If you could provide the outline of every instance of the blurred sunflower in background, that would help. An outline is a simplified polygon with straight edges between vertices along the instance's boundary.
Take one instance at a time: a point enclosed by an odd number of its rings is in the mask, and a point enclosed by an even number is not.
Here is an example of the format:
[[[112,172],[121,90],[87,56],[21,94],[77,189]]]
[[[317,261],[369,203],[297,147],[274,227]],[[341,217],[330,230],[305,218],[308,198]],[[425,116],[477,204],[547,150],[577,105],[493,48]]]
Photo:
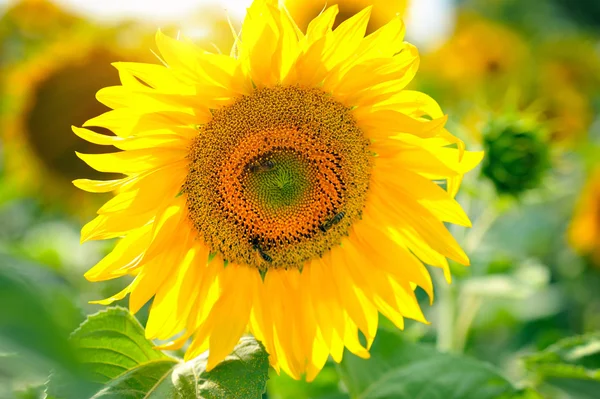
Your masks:
[[[90,23],[67,12],[66,12],[50,1],[44,0],[20,0],[7,8],[0,17],[0,65],[0,69],[23,62],[50,43],[63,38],[66,33],[76,31],[81,27],[86,26]]]
[[[600,53],[597,47],[597,41],[591,37],[577,36],[579,37],[564,37],[548,39],[538,50],[539,68],[537,87],[538,94],[545,107],[545,116],[548,120],[550,130],[553,142],[571,143],[580,141],[586,137],[594,117],[594,102],[597,98],[600,90]]]
[[[41,205],[77,214],[86,214],[86,205],[98,203],[82,194],[70,183],[74,178],[84,176],[95,177],[97,172],[78,161],[74,151],[101,152],[107,150],[72,136],[71,127],[74,121],[82,122],[108,109],[93,99],[94,93],[101,88],[119,82],[110,63],[119,60],[126,49],[129,59],[146,60],[152,56],[141,24],[125,21],[112,26],[106,26],[71,14],[54,3],[43,0],[22,0],[9,7],[1,17],[0,30],[1,61],[0,94],[2,98],[0,112],[3,152],[2,156],[3,186],[7,198],[23,196],[35,197]]]
[[[229,355],[243,333],[249,330],[264,344],[273,367],[297,378],[314,379],[330,356],[339,363],[345,348],[364,359],[376,334],[379,311],[401,329],[406,317],[425,322],[414,291],[418,285],[432,298],[432,280],[423,262],[443,269],[449,281],[448,258],[467,265],[469,259],[442,223],[470,226],[468,218],[454,198],[463,175],[479,163],[483,153],[464,151],[464,144],[444,128],[446,118],[433,98],[405,88],[416,72],[419,60],[415,47],[403,41],[404,25],[398,16],[365,38],[372,8],[366,7],[334,28],[339,6],[330,6],[309,23],[304,34],[275,1],[256,0],[249,9],[232,57],[200,48],[187,39],[175,40],[159,32],[156,40],[163,65],[124,62],[115,64],[122,84],[98,91],[97,99],[113,110],[87,121],[73,132],[90,142],[123,150],[107,154],[77,154],[99,172],[125,174],[124,178],[105,181],[80,179],[74,185],[89,192],[114,192],[114,196],[82,230],[82,241],[123,237],[111,253],[85,274],[91,282],[132,275],[136,278],[120,293],[98,303],[107,304],[129,295],[130,310],[134,313],[153,297],[145,335],[152,339],[177,339],[161,348],[176,349],[192,338],[184,358],[191,359],[208,349],[208,371]],[[113,131],[114,135],[91,131],[94,126]],[[448,191],[442,190],[434,180],[447,182]],[[367,340],[359,341],[359,330]]]
[[[454,102],[458,100],[472,100],[477,96],[487,95],[488,100],[497,97],[501,98],[506,88],[524,80],[528,74],[529,62],[529,52],[526,44],[517,32],[507,26],[471,13],[465,12],[459,15],[456,22],[456,29],[452,36],[436,50],[424,56],[422,62],[419,83],[429,91],[443,94],[448,97],[448,102]]]
[[[77,31],[88,23],[64,11],[49,1],[41,0],[21,0],[7,7],[0,15],[0,96],[2,100],[0,104],[0,118],[7,114],[11,105],[9,99],[4,97],[9,84],[5,78],[11,69],[28,60],[51,43],[63,38],[69,32]]]
[[[576,207],[575,213],[569,229],[569,241],[574,248],[583,255],[588,256],[593,264],[600,266],[600,168],[597,168],[591,175],[589,180],[582,192],[578,203]]]
[[[68,207],[76,206],[80,211],[83,200],[90,202],[69,182],[79,176],[98,177],[97,172],[78,161],[74,151],[106,152],[105,148],[91,144],[72,135],[70,127],[74,121],[82,122],[109,109],[94,100],[94,93],[102,87],[119,83],[110,64],[120,59],[114,47],[97,39],[80,37],[67,43],[61,41],[47,48],[29,61],[11,69],[5,76],[6,94],[10,108],[0,123],[3,132],[4,158],[7,184],[14,186],[19,193],[35,196],[47,205],[62,203]]]

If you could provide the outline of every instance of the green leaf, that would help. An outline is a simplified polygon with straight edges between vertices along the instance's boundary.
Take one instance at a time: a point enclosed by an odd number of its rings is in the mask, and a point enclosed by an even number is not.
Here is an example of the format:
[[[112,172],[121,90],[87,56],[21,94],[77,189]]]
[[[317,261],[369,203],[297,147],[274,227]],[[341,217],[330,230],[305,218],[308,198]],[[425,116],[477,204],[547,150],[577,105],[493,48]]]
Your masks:
[[[543,351],[529,356],[524,359],[526,368],[537,376],[538,381],[552,385],[566,392],[573,398],[597,398],[600,391],[600,333],[591,333],[584,335],[567,338],[559,341]]]
[[[154,344],[145,338],[143,327],[125,308],[113,307],[90,316],[71,334],[71,341],[78,352],[83,363],[90,372],[95,382],[104,383],[109,381],[134,368],[156,360],[165,360],[175,364],[176,361],[158,350],[154,349]]]
[[[47,389],[47,398],[52,399],[79,399],[83,397],[125,399],[193,398],[212,399],[259,399],[265,389],[269,368],[268,355],[257,341],[250,337],[243,337],[232,353],[220,364],[210,372],[206,371],[207,353],[188,362],[184,362],[170,357],[155,349],[153,343],[144,337],[144,329],[134,317],[125,309],[116,307],[108,309],[90,316],[71,336],[71,341],[78,352],[88,381],[92,384],[83,384],[60,374],[52,377]]]
[[[262,347],[253,337],[243,337],[234,350],[226,359],[210,372],[206,371],[207,354],[185,363],[169,364],[162,360],[136,368],[109,383],[106,387],[93,397],[93,399],[143,399],[178,398],[226,399],[260,399],[264,391],[268,376],[269,363],[267,354]]]
[[[154,398],[173,397],[173,395],[169,396],[169,394],[174,392],[173,386],[168,386],[170,382],[168,378],[171,374],[175,366],[172,360],[163,360],[149,362],[130,370],[110,382],[103,388],[93,396],[94,399],[99,398],[131,399],[144,398]]]
[[[77,376],[59,372],[53,374],[48,382],[46,393],[48,398],[67,399],[78,399],[84,396],[90,397],[104,384],[132,370],[152,363],[158,360],[169,362],[171,366],[178,364],[176,360],[153,348],[154,344],[144,337],[144,329],[140,324],[126,309],[118,307],[112,307],[89,316],[70,336],[70,342],[78,357],[80,370]]]
[[[352,398],[369,399],[401,399],[424,398],[464,399],[494,399],[511,397],[516,394],[515,388],[490,365],[467,357],[441,353],[426,345],[406,342],[396,333],[384,330],[380,330],[371,351],[371,359],[364,360],[347,353],[340,367],[341,374]]]
[[[245,398],[252,399],[261,397],[264,391],[268,377],[269,366],[268,355],[260,343],[252,337],[243,337],[230,355],[218,366],[210,372],[206,372],[206,356],[202,356],[177,368],[174,373],[178,378],[175,385],[181,392],[191,394],[195,391],[197,396],[207,399],[226,398]]]
[[[340,381],[336,366],[333,362],[328,362],[315,379],[315,380],[309,383],[304,380],[295,380],[283,373],[278,376],[273,369],[271,372],[272,376],[267,385],[267,390],[269,399],[295,399],[299,398],[322,399],[349,399],[349,394],[340,392]]]

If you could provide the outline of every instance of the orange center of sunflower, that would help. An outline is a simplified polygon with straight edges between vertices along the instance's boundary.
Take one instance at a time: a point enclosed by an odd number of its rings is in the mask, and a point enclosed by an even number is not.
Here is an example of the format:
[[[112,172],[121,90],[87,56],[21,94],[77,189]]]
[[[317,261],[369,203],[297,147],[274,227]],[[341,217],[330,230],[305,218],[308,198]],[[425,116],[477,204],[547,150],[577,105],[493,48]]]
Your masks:
[[[264,270],[275,267],[301,267],[308,261],[322,255],[333,246],[339,244],[353,222],[360,218],[367,194],[371,163],[368,141],[356,124],[349,109],[320,90],[293,86],[260,89],[215,112],[210,122],[200,127],[200,131],[191,148],[189,173],[183,188],[191,221],[213,252],[222,254],[223,258],[234,263],[248,265]]]

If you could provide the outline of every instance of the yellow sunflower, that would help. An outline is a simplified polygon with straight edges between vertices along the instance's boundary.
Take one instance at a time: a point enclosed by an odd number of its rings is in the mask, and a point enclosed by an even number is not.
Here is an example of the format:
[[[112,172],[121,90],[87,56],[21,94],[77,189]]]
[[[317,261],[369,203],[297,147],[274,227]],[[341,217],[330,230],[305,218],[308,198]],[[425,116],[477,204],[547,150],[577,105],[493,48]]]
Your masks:
[[[569,239],[572,246],[583,254],[589,255],[594,263],[600,266],[600,167],[592,175],[589,181],[583,191],[569,230]]]
[[[9,5],[0,15],[0,64],[0,68],[20,63],[42,49],[48,44],[58,39],[64,38],[66,34],[87,25],[84,20],[68,13],[57,6],[52,2],[45,0],[21,0]]]
[[[544,105],[544,112],[545,116],[548,120],[548,124],[553,142],[568,144],[585,138],[594,119],[594,111],[590,99],[583,93],[572,86],[568,85],[563,85],[554,80],[552,82],[553,90],[549,90],[546,86],[540,94]]]
[[[208,370],[218,364],[233,348],[243,333],[250,332],[265,345],[273,367],[297,378],[314,379],[330,355],[339,363],[345,348],[366,359],[377,330],[378,310],[402,329],[405,317],[425,322],[413,290],[419,285],[432,297],[432,282],[423,262],[443,269],[450,279],[446,257],[468,265],[468,258],[444,226],[444,221],[469,226],[469,220],[453,197],[462,176],[482,159],[482,153],[465,152],[462,143],[444,129],[446,118],[434,100],[421,93],[404,90],[418,68],[418,55],[415,47],[403,41],[404,27],[399,16],[365,38],[371,7],[366,8],[331,30],[339,8],[334,4],[314,19],[304,33],[276,1],[256,0],[248,10],[233,56],[210,53],[185,39],[175,40],[158,32],[156,39],[163,65],[116,62],[122,85],[103,89],[96,97],[113,110],[85,122],[84,127],[99,126],[112,130],[116,136],[101,135],[84,128],[73,128],[76,135],[98,144],[113,145],[124,151],[108,154],[78,154],[86,163],[102,172],[126,174],[125,178],[107,181],[75,180],[74,185],[89,192],[115,192],[115,197],[99,209],[99,215],[82,229],[82,241],[122,237],[115,250],[84,275],[92,282],[131,275],[136,277],[124,291],[98,303],[107,304],[128,295],[132,313],[154,297],[146,327],[147,338],[165,340],[177,338],[161,348],[177,348],[192,338],[184,358],[189,359],[209,349]],[[448,193],[431,180],[448,180]],[[367,339],[364,346],[359,339],[359,329]]]
[[[539,95],[545,106],[545,111],[554,141],[565,143],[576,141],[585,137],[594,118],[594,109],[592,99],[600,89],[600,61],[594,39],[583,37],[562,38],[551,40],[544,44],[539,51],[540,65],[537,84],[539,88]]]
[[[10,70],[5,77],[6,98],[9,102],[7,112],[0,122],[5,146],[7,176],[21,192],[32,194],[43,193],[43,198],[62,199],[75,197],[77,202],[83,197],[68,183],[78,175],[99,176],[97,172],[81,165],[73,151],[89,151],[107,150],[73,136],[70,132],[70,124],[79,119],[81,123],[100,112],[108,109],[90,98],[100,88],[107,85],[118,83],[118,78],[105,65],[118,59],[111,51],[85,41],[75,43],[50,45],[47,49],[23,64]]]
[[[424,57],[422,65],[425,78],[431,79],[449,87],[451,91],[461,95],[470,95],[475,91],[488,91],[497,88],[504,92],[507,85],[524,78],[527,74],[526,68],[528,64],[528,50],[524,41],[519,35],[508,27],[487,19],[463,12],[456,21],[456,31],[440,48]]]
[[[0,128],[5,149],[4,163],[6,168],[6,177],[11,185],[20,193],[37,196],[48,205],[57,205],[62,203],[75,212],[85,209],[85,204],[96,207],[98,203],[74,187],[70,182],[78,177],[100,178],[100,174],[81,162],[74,152],[110,152],[111,149],[93,144],[73,135],[70,128],[73,123],[81,123],[110,109],[94,100],[94,94],[103,87],[118,84],[119,80],[110,64],[120,59],[123,50],[108,44],[115,42],[109,39],[110,32],[101,32],[89,26],[73,33],[75,37],[68,42],[47,43],[45,47],[26,61],[7,70],[0,80],[4,89],[3,98],[6,109],[0,117]]]
[[[299,28],[305,31],[310,22],[323,11],[327,6],[338,5],[338,14],[334,22],[333,29],[342,22],[359,12],[367,6],[372,6],[371,15],[368,23],[366,32],[371,33],[385,24],[392,18],[397,15],[401,16],[405,13],[409,0],[284,0],[283,3],[288,10]]]

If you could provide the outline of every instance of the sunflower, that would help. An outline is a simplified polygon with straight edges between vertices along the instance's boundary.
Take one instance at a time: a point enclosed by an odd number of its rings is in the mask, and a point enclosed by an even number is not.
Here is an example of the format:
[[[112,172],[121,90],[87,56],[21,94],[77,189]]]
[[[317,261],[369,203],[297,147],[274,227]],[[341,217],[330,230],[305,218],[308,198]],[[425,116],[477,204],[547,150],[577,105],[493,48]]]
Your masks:
[[[422,65],[423,73],[423,78],[434,81],[438,85],[450,92],[469,97],[475,92],[504,91],[508,85],[518,82],[527,76],[528,56],[528,50],[524,41],[518,33],[500,23],[467,13],[461,13],[456,22],[456,30],[453,34],[440,48],[424,57]]]
[[[545,107],[544,114],[547,119],[553,142],[567,144],[579,141],[587,136],[590,127],[594,118],[594,111],[590,99],[583,93],[573,86],[565,84],[561,84],[554,80],[552,91],[547,88],[542,89],[540,95]]]
[[[593,38],[575,36],[571,37],[548,40],[539,50],[540,65],[537,84],[539,95],[545,104],[545,112],[551,130],[552,138],[555,142],[568,143],[585,138],[594,118],[594,111],[593,102],[600,89],[600,58]]]
[[[335,0],[331,1],[325,0],[284,0],[283,3],[300,29],[305,30],[313,18],[319,15],[327,6],[338,5],[338,14],[334,22],[334,28],[342,22],[349,18],[368,6],[372,6],[371,16],[368,23],[366,32],[371,33],[385,24],[396,15],[404,16],[409,0]]]
[[[5,156],[6,177],[17,192],[28,195],[35,195],[49,205],[64,204],[70,210],[85,210],[87,203],[95,208],[99,204],[72,186],[71,181],[78,177],[100,178],[100,174],[81,162],[73,152],[110,152],[112,149],[92,144],[73,135],[70,128],[73,123],[81,123],[110,109],[95,100],[93,96],[102,87],[118,84],[119,80],[110,64],[121,58],[119,54],[123,50],[106,44],[108,35],[89,26],[86,30],[80,30],[74,39],[67,43],[61,42],[46,44],[46,48],[31,56],[29,60],[9,69],[2,77],[6,110],[0,119]]]
[[[0,68],[20,63],[45,47],[45,45],[61,38],[86,24],[84,20],[68,13],[61,9],[51,2],[44,0],[21,0],[9,6],[0,16],[0,55]]]
[[[121,173],[126,177],[107,181],[75,180],[74,185],[89,192],[114,192],[116,196],[99,209],[98,216],[82,228],[82,241],[122,237],[112,252],[86,273],[87,280],[97,281],[132,275],[136,277],[122,292],[98,303],[107,304],[129,295],[130,311],[135,312],[153,297],[145,332],[149,339],[173,340],[160,348],[177,349],[192,337],[185,360],[209,349],[208,370],[216,366],[247,331],[263,343],[273,367],[297,378],[314,379],[330,355],[339,363],[345,348],[366,359],[377,330],[378,310],[402,329],[405,317],[426,322],[414,295],[418,285],[432,297],[432,281],[423,262],[443,269],[450,279],[447,258],[468,265],[468,258],[442,223],[447,222],[468,226],[469,220],[453,197],[463,174],[479,163],[483,154],[465,151],[462,143],[444,129],[446,118],[434,100],[421,93],[404,90],[416,71],[419,59],[415,47],[403,41],[404,27],[399,16],[365,38],[371,7],[367,7],[332,30],[338,9],[334,4],[314,19],[304,33],[275,1],[256,0],[249,8],[232,56],[207,52],[186,39],[176,40],[157,32],[156,41],[163,65],[116,62],[122,85],[103,89],[96,97],[113,110],[87,121],[82,128],[73,128],[77,135],[97,144],[113,145],[124,151],[107,154],[77,154],[100,172]],[[97,134],[85,128],[95,126],[111,129],[116,136]],[[449,193],[432,180],[449,182]],[[361,344],[359,330],[367,340]]]
[[[593,263],[600,266],[600,168],[597,168],[592,175],[582,193],[572,221],[569,230],[569,240],[574,248],[584,255],[589,255]]]

